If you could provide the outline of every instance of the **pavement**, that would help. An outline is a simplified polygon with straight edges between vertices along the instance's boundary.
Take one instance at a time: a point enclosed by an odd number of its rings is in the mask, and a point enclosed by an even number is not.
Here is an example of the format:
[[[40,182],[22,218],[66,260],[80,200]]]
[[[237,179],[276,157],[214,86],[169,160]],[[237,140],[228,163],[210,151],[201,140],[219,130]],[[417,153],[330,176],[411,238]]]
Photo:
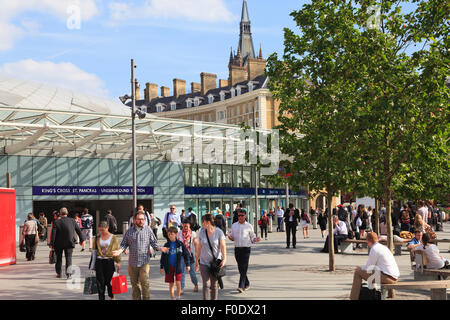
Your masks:
[[[304,240],[301,231],[297,232],[297,249],[286,249],[285,234],[280,232],[269,233],[268,240],[263,240],[252,248],[248,277],[251,284],[249,291],[239,294],[237,290],[239,275],[234,255],[233,243],[227,239],[227,275],[224,279],[224,289],[219,291],[219,298],[229,300],[346,300],[350,294],[354,267],[364,265],[368,257],[366,249],[356,251],[350,255],[335,255],[336,272],[328,272],[328,254],[320,253],[325,240],[321,238],[320,229],[310,229],[310,238]],[[45,243],[39,243],[36,255],[36,260],[28,262],[25,258],[25,253],[21,253],[17,247],[17,264],[0,268],[0,300],[10,299],[21,300],[98,300],[98,295],[83,295],[84,278],[87,274],[90,255],[89,251],[81,252],[81,246],[74,248],[73,265],[79,267],[79,278],[75,274],[72,283],[63,278],[57,280],[54,265],[47,264],[49,250]],[[150,277],[150,292],[152,300],[169,300],[168,286],[159,272],[159,255],[151,260]],[[408,253],[404,251],[402,256],[395,256],[401,273],[401,281],[414,280]],[[398,291],[396,300],[429,300],[429,293],[425,291]],[[186,288],[181,300],[202,300],[201,276],[197,273],[200,285],[198,294],[193,292],[193,287],[188,274],[186,278]],[[439,239],[450,239],[450,223],[446,223],[444,227],[445,232],[437,232]],[[449,244],[438,244],[442,255],[450,260]],[[117,300],[131,300],[131,286],[127,275],[129,292],[116,296]],[[128,265],[127,256],[123,254],[121,269],[126,272]],[[161,246],[164,240],[160,240]]]

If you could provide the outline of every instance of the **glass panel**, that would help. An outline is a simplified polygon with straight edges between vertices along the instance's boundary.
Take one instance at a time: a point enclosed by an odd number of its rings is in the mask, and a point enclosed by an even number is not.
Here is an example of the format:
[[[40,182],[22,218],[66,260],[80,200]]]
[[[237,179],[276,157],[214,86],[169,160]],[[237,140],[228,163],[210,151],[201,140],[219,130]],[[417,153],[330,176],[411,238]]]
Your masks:
[[[197,166],[195,165],[186,165],[184,166],[185,182],[185,186],[193,187],[197,186]]]
[[[221,166],[219,165],[211,165],[210,171],[211,173],[211,181],[210,183],[211,187],[217,187],[221,186]]]
[[[192,208],[194,212],[198,214],[198,207],[197,203],[197,199],[192,198],[190,199],[185,199],[184,204],[184,208],[186,209],[186,213],[190,207],[191,208]],[[198,217],[198,215],[197,214],[197,219]]]
[[[208,187],[210,186],[209,175],[209,166],[207,165],[198,165],[198,185],[201,187]]]
[[[243,178],[242,187],[245,188],[250,188],[253,184],[251,180],[252,180],[251,169],[250,167],[243,167]]]
[[[240,166],[233,166],[233,187],[240,188],[242,187],[242,167]]]
[[[232,182],[232,166],[228,165],[223,165],[222,168],[222,177],[223,181],[222,183],[222,187],[232,187],[233,183]]]
[[[218,199],[211,199],[210,206],[211,214],[212,212],[215,216],[218,212],[217,211],[218,209],[222,210],[222,201]]]
[[[210,203],[209,199],[199,199],[198,202],[198,209],[199,207],[198,218],[200,219],[199,221],[201,222],[201,217],[206,214],[209,213],[210,209]]]

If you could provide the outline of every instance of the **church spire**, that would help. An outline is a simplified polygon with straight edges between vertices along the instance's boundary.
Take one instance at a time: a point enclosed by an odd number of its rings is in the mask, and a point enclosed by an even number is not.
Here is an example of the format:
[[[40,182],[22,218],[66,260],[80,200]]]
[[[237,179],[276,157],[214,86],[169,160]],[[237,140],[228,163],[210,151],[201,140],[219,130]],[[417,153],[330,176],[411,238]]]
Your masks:
[[[263,60],[261,59],[263,59],[262,48],[262,44],[260,44],[259,59]]]
[[[254,48],[253,43],[251,29],[251,22],[249,17],[248,10],[247,0],[243,0],[242,13],[240,25],[240,35],[239,46],[244,63],[249,58],[254,58],[256,57]]]

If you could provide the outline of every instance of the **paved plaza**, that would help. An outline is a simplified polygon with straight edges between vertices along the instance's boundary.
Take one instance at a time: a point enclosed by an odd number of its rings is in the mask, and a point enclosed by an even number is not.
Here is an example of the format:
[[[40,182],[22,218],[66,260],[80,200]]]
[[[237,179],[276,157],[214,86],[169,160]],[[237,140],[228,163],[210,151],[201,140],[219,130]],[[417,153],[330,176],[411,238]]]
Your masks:
[[[251,283],[251,289],[240,295],[236,292],[239,275],[234,257],[233,243],[228,240],[227,275],[224,280],[224,289],[219,292],[220,299],[235,300],[248,300],[257,299],[268,300],[315,299],[348,299],[352,281],[354,267],[365,264],[368,256],[366,248],[351,255],[336,254],[336,272],[328,272],[328,254],[319,253],[324,241],[318,230],[310,230],[310,238],[304,241],[301,231],[297,233],[297,249],[285,249],[285,233],[269,233],[269,239],[253,246],[248,277]],[[57,279],[53,265],[48,264],[48,247],[43,243],[39,243],[35,261],[27,262],[24,253],[17,251],[17,265],[0,267],[0,299],[30,299],[98,300],[98,295],[87,296],[82,293],[90,252],[80,252],[80,245],[74,250],[73,264],[80,267],[82,276],[79,288],[67,286],[66,279]],[[151,262],[150,279],[151,299],[169,299],[168,286],[159,272],[159,254]],[[413,280],[409,255],[404,251],[402,256],[395,256],[401,272],[401,280]],[[199,293],[193,293],[193,287],[187,275],[185,294],[181,300],[201,300],[201,283]],[[396,299],[429,299],[429,294],[425,292],[398,292]],[[450,222],[444,225],[446,232],[437,232],[439,239],[450,239]],[[450,258],[449,244],[440,244],[439,248],[443,257]],[[116,296],[118,300],[131,300],[131,286],[128,279],[128,293]],[[127,274],[127,256],[123,255],[121,269]],[[161,246],[164,240],[160,240]],[[197,273],[200,282],[200,274]]]

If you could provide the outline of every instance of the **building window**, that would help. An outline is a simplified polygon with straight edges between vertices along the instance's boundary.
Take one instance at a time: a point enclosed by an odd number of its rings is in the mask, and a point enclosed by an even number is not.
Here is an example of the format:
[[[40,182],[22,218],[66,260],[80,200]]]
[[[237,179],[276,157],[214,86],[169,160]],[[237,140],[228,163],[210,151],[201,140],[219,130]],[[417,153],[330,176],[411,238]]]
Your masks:
[[[163,108],[161,104],[158,104],[157,103],[156,108],[157,113],[158,113],[162,112]]]
[[[187,101],[186,99],[187,108],[191,108],[192,106],[192,100],[188,99]]]
[[[209,96],[208,94],[208,103],[211,104],[214,102],[214,96],[210,94]]]
[[[231,108],[231,117],[235,117],[233,116],[235,115],[234,108]]]
[[[171,106],[171,111],[175,111],[176,109],[176,102],[172,102],[170,106]]]
[[[185,180],[185,186],[192,187],[196,187],[197,185],[197,165],[186,165],[184,166]]]
[[[208,118],[209,122],[213,122],[213,114],[211,113],[209,113],[209,120]]]
[[[222,187],[232,187],[232,174],[233,174],[231,165],[223,165],[222,168]]]
[[[206,120],[206,115],[204,114],[202,114],[202,118],[201,118],[204,123]]]
[[[248,85],[249,92],[253,91],[254,87],[253,83],[251,82],[249,82]]]
[[[243,186],[242,181],[242,167],[240,166],[233,166],[233,187],[240,188]]]
[[[226,92],[222,91],[220,93],[220,100],[223,101],[225,100],[225,93]]]
[[[221,165],[211,165],[210,170],[211,175],[211,179],[210,183],[211,187],[220,187],[222,183],[222,178],[221,180],[222,174],[221,169]]]
[[[224,120],[226,118],[225,111],[219,111],[217,114],[217,119],[220,120]]]
[[[251,167],[244,167],[243,170],[243,174],[242,179],[243,177],[242,183],[242,187],[244,188],[248,188],[252,187],[252,180]]]
[[[198,186],[203,187],[208,187],[210,186],[209,171],[209,166],[207,165],[198,165]]]
[[[201,98],[197,97],[195,98],[194,99],[194,106],[197,107],[200,105],[200,99]]]
[[[237,96],[240,96],[241,94],[241,86],[237,86],[236,91],[237,89]]]
[[[235,89],[236,88],[231,88],[230,90],[232,99],[234,97],[235,97],[236,94]]]

